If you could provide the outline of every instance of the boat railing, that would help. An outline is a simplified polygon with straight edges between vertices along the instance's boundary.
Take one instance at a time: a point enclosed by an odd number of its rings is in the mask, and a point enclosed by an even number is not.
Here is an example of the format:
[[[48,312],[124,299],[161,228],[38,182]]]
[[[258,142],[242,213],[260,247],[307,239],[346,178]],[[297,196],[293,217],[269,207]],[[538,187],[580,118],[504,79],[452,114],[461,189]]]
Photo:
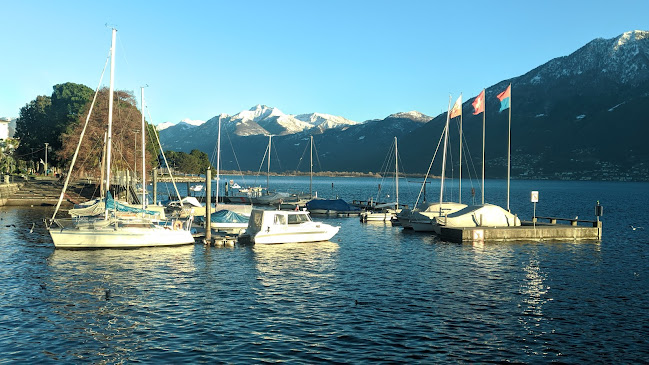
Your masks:
[[[545,217],[537,216],[532,218],[532,223],[536,223],[540,220],[545,220],[549,221],[549,224],[557,224],[558,221],[563,221],[570,222],[570,226],[576,226],[580,223],[584,223],[588,225],[592,225],[592,227],[598,227],[601,223],[601,221],[595,220],[587,220],[575,218],[567,218],[549,217]]]

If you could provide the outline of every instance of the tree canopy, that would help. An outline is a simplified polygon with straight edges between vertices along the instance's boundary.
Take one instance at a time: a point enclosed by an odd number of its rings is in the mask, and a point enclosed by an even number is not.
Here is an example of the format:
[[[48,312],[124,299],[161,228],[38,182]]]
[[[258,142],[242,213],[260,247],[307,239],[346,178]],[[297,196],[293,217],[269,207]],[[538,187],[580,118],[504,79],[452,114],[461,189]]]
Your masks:
[[[212,167],[207,154],[199,150],[195,149],[188,154],[184,152],[166,151],[165,155],[169,164],[176,170],[181,172],[193,174],[204,174],[208,167]]]
[[[23,156],[29,155],[31,160],[42,158],[42,154],[33,155],[31,151],[43,151],[46,142],[54,152],[60,150],[63,142],[61,136],[68,131],[77,121],[82,110],[91,99],[94,91],[83,84],[67,83],[54,85],[52,96],[38,96],[20,110],[19,118],[16,122],[16,130],[15,137],[21,140],[16,154]],[[52,163],[60,164],[60,156],[54,153],[51,157]]]
[[[137,107],[135,98],[131,92],[125,91],[114,91],[111,164],[113,169],[137,171],[138,175],[141,174],[141,114]],[[109,90],[105,88],[100,90],[85,133],[84,141],[81,145],[76,169],[81,176],[87,174],[95,175],[100,171],[102,156],[104,152],[104,140],[107,127]],[[58,156],[63,160],[70,160],[74,154],[91,104],[87,103],[78,116],[76,122],[69,125],[68,132],[62,134],[63,144]],[[146,160],[146,168],[149,172],[156,162],[156,153],[155,128],[147,125],[147,132],[145,138],[147,162]]]

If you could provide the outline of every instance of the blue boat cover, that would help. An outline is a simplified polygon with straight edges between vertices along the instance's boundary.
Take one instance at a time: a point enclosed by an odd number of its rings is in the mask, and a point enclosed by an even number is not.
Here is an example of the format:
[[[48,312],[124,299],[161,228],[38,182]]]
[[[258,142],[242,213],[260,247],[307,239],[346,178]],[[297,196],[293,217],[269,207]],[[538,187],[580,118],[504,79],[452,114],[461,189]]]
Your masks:
[[[143,209],[139,208],[131,207],[124,205],[121,203],[114,200],[110,192],[107,192],[107,195],[105,199],[106,208],[109,210],[116,210],[122,212],[138,213],[142,213],[150,215],[155,215],[160,213],[157,212]]]
[[[342,199],[334,199],[330,200],[324,199],[315,199],[306,203],[307,210],[317,210],[315,209],[326,210],[344,212],[354,211],[358,211],[361,209],[350,205]]]
[[[246,223],[250,220],[247,216],[228,210],[220,210],[211,214],[211,222],[216,223]],[[205,221],[205,217],[197,217],[197,221],[201,222]]]

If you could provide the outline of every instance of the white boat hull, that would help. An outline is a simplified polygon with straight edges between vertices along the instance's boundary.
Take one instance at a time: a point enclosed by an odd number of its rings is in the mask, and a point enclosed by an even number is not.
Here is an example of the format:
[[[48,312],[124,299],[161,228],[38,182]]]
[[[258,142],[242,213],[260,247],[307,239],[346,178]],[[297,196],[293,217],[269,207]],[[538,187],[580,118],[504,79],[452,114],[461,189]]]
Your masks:
[[[396,213],[388,212],[363,212],[360,216],[361,221],[391,221],[393,218],[396,219]]]
[[[312,227],[302,230],[299,232],[272,232],[274,231],[266,232],[258,232],[252,239],[255,244],[270,244],[293,243],[328,241],[338,232],[339,228],[324,224],[319,227]]]
[[[241,236],[241,240],[245,241],[249,241],[256,244],[270,244],[293,243],[311,242],[328,241],[339,231],[340,227],[319,222],[315,222],[311,220],[308,212],[302,211],[267,211],[255,209],[252,213],[246,232]]]
[[[51,227],[49,232],[56,248],[82,249],[105,248],[133,248],[159,246],[171,246],[191,244],[195,242],[189,230],[174,230],[167,227],[158,226],[153,228],[139,228],[117,229],[109,226],[102,229],[94,229],[88,230]]]
[[[239,234],[243,233],[246,229],[248,225],[248,223],[217,223],[212,222],[210,226],[213,230],[224,232],[228,233]]]

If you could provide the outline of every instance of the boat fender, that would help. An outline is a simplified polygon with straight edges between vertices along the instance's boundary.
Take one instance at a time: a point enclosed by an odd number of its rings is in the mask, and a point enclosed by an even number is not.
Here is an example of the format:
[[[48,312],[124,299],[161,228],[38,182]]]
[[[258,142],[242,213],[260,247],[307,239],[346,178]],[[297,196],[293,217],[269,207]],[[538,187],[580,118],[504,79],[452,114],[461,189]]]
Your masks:
[[[179,230],[182,229],[182,222],[178,220],[176,220],[173,225],[173,229],[175,230]]]

